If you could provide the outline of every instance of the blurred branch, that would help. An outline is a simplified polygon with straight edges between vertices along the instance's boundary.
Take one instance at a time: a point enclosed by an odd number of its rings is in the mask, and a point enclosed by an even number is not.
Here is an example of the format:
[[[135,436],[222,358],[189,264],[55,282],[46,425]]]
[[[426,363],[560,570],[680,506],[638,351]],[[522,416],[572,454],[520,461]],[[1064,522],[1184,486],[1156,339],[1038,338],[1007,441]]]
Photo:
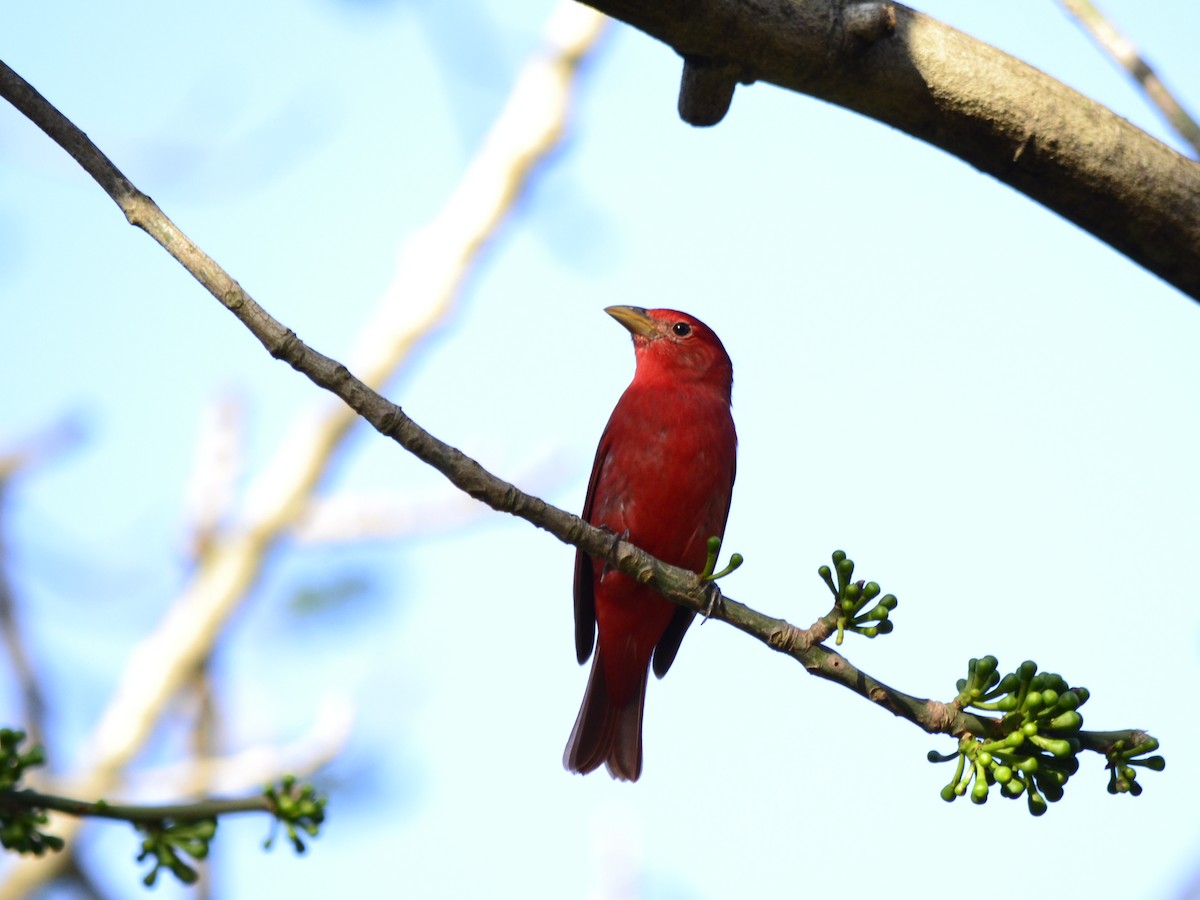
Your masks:
[[[44,743],[46,701],[40,682],[29,655],[19,621],[18,606],[10,573],[10,557],[6,539],[6,530],[9,492],[12,481],[40,463],[56,458],[64,451],[73,447],[81,440],[82,432],[77,421],[67,419],[52,425],[27,439],[15,448],[0,455],[0,638],[20,693],[22,726],[34,743]]]
[[[1137,82],[1149,100],[1181,138],[1191,146],[1195,155],[1200,155],[1200,127],[1166,87],[1129,40],[1124,37],[1090,0],[1058,0],[1067,12],[1074,17],[1108,55]]]
[[[1019,191],[1082,228],[1200,302],[1200,266],[1195,265],[1195,250],[1200,244],[1200,165],[1162,144],[1111,111],[1025,63],[898,3],[821,0],[586,0],[592,6],[666,43],[685,60],[679,111],[686,121],[708,125],[720,119],[738,84],[764,81],[859,112],[940,148]],[[906,176],[884,160],[862,175],[861,184],[847,186],[847,202],[886,202],[889,182]]]
[[[599,37],[604,17],[569,2],[555,9],[545,34],[545,46],[523,68],[504,108],[441,215],[409,245],[375,320],[368,324],[354,358],[366,381],[354,383],[376,396],[367,385],[381,388],[411,348],[443,319],[473,261],[527,187],[537,167],[557,145],[563,131],[580,62]],[[338,403],[300,420],[282,442],[277,456],[249,491],[242,525],[219,537],[157,629],[134,650],[116,691],[82,755],[93,766],[79,784],[78,792],[93,797],[108,793],[124,767],[144,743],[169,698],[178,691],[215,642],[222,628],[259,576],[265,558],[307,506],[335,450],[357,420],[352,410]],[[0,62],[0,93],[69,153],[115,201],[131,223],[145,230],[272,349],[273,354],[295,366],[291,351],[296,336],[276,322],[127,179],[82,132],[13,71]],[[53,873],[56,861],[21,860],[0,892],[0,897],[19,897]],[[56,823],[57,832],[69,837],[72,823]]]
[[[136,796],[186,796],[205,793],[237,794],[249,791],[265,783],[277,781],[287,773],[307,778],[333,761],[348,744],[357,715],[350,699],[328,694],[318,700],[314,719],[304,734],[283,745],[272,743],[247,748],[234,753],[191,760],[136,773],[128,781],[129,794]],[[79,784],[68,782],[54,785],[58,792],[79,794]]]
[[[7,520],[9,477],[1,477],[0,482],[0,638],[19,691],[21,707],[21,726],[28,732],[35,743],[44,743],[46,705],[43,691],[29,655],[18,619],[17,604],[9,572],[10,560],[5,536]]]
[[[426,536],[441,531],[449,531],[475,522],[489,513],[487,507],[456,491],[442,491],[435,494],[405,495],[375,491],[369,494],[343,491],[333,496],[315,498],[295,526],[293,534],[296,540],[306,543],[342,543],[369,540],[392,540],[418,534]],[[556,456],[548,455],[521,463],[514,481],[528,484],[531,490],[543,494],[557,488],[568,469]]]
[[[194,464],[185,492],[184,509],[186,547],[189,557],[195,561],[200,560],[214,544],[233,507],[237,485],[245,466],[244,408],[240,399],[231,393],[213,399],[202,414]]]

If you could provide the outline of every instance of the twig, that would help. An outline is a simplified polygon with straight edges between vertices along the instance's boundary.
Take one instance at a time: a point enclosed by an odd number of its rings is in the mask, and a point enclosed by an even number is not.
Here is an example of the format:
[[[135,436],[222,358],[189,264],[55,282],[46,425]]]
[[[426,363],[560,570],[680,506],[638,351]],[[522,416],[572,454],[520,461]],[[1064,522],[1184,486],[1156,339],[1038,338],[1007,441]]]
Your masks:
[[[1060,4],[1091,36],[1108,55],[1137,82],[1153,106],[1157,108],[1167,122],[1192,149],[1195,155],[1200,156],[1200,126],[1183,107],[1129,40],[1122,35],[1117,29],[1090,0],[1059,0]]]
[[[262,793],[240,798],[206,798],[182,804],[144,805],[109,803],[105,801],[87,801],[74,798],[42,793],[29,789],[0,794],[0,805],[12,809],[45,809],[76,817],[102,818],[137,823],[153,823],[168,819],[178,822],[193,822],[234,813],[253,812],[275,813],[275,805]]]

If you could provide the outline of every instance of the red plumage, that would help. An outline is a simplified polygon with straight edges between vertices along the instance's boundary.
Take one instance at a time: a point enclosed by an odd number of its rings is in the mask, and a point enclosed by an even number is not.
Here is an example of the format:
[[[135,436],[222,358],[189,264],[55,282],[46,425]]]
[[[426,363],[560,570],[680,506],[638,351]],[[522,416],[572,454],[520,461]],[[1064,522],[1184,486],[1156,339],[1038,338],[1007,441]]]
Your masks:
[[[613,307],[606,310],[632,333],[636,359],[635,376],[614,409],[598,446],[582,518],[623,537],[665,562],[698,571],[706,564],[708,537],[723,536],[736,469],[736,435],[730,410],[733,365],[716,334],[692,316],[672,310]],[[597,630],[598,644],[583,702],[564,754],[566,769],[585,774],[605,764],[613,778],[634,781],[642,768],[642,714],[651,658],[658,678],[668,670],[694,614],[579,550],[576,557],[574,590],[577,657],[581,665],[590,656]]]

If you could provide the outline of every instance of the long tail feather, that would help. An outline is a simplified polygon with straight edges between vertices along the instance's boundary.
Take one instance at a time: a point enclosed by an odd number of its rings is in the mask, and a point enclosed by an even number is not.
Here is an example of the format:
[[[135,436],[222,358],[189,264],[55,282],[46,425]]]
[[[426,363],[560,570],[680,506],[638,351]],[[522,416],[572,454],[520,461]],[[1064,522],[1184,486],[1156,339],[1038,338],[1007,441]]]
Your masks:
[[[583,775],[605,765],[612,777],[618,780],[636,781],[642,772],[642,722],[648,672],[644,670],[637,688],[623,706],[616,706],[611,703],[598,650],[595,656],[581,707],[564,753],[564,768]]]

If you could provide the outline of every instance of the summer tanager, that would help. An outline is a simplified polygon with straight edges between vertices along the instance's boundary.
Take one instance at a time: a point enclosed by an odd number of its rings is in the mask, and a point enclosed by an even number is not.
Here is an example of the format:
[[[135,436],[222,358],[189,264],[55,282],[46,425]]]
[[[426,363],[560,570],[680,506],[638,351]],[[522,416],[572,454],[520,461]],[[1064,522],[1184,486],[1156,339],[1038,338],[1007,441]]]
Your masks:
[[[706,562],[708,537],[723,535],[735,476],[736,436],[731,411],[732,364],[717,335],[694,317],[673,310],[615,306],[605,310],[632,333],[636,362],[635,376],[614,409],[599,443],[583,511],[584,520],[624,538],[665,562],[699,572]],[[591,654],[598,629],[598,646],[579,714],[564,753],[564,767],[585,774],[604,764],[615,779],[636,781],[641,773],[643,708],[651,659],[658,678],[669,669],[694,614],[583,551],[577,551],[574,584],[576,651],[581,665]]]

